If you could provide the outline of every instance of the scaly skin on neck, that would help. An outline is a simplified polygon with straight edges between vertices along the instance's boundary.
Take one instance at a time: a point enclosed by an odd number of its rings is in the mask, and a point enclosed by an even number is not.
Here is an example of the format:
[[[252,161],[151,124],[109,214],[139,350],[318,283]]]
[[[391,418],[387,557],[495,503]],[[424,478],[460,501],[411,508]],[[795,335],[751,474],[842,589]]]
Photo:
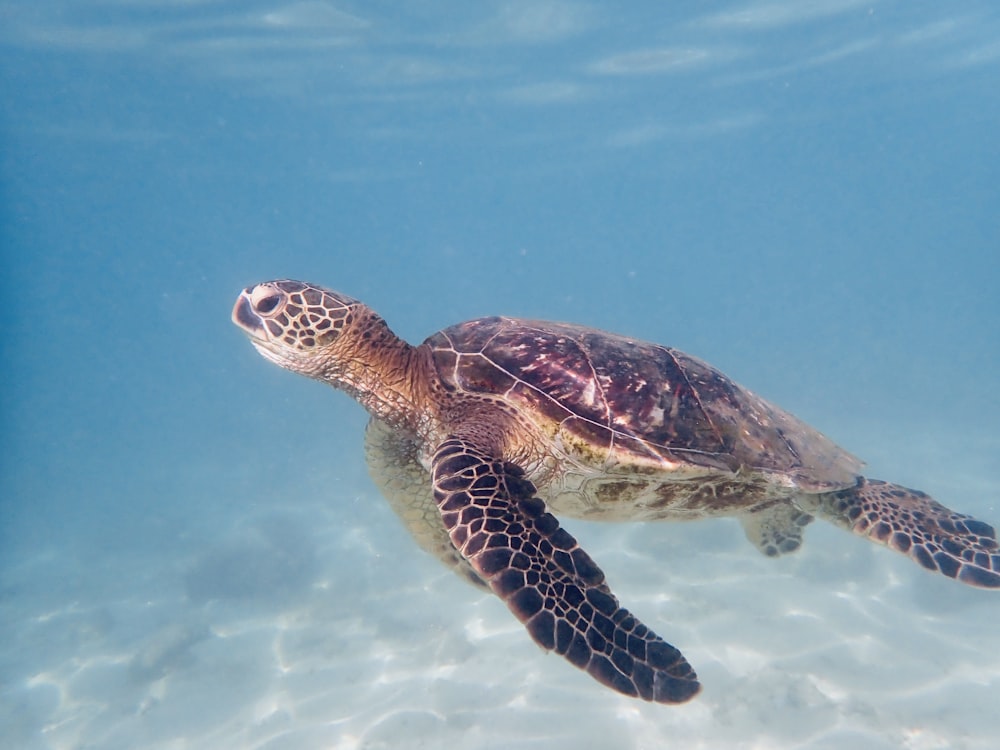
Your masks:
[[[323,368],[314,373],[304,373],[343,391],[360,402],[370,414],[393,427],[415,433],[419,432],[419,403],[426,403],[424,380],[418,373],[422,371],[421,351],[393,333],[382,318],[369,309],[355,311],[359,319],[324,351],[318,355],[323,361]]]

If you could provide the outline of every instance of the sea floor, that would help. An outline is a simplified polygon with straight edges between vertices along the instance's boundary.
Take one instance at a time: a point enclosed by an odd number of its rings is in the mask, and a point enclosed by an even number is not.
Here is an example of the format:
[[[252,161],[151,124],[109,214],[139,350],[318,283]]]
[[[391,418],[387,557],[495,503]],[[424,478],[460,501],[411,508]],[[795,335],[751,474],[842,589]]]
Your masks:
[[[684,652],[704,683],[702,695],[683,706],[651,705],[619,696],[533,644],[499,601],[472,588],[417,550],[370,484],[337,488],[338,497],[254,502],[246,512],[192,533],[172,555],[43,549],[2,569],[0,606],[0,746],[25,750],[84,748],[118,749],[323,748],[630,748],[907,748],[913,750],[994,750],[1000,731],[1000,596],[925,573],[905,558],[820,522],[810,525],[802,552],[776,561],[764,558],[744,538],[737,522],[725,519],[685,524],[567,524],[602,567],[624,605]],[[985,492],[1000,497],[996,479],[966,477],[955,498]],[[966,511],[958,499],[940,498]]]

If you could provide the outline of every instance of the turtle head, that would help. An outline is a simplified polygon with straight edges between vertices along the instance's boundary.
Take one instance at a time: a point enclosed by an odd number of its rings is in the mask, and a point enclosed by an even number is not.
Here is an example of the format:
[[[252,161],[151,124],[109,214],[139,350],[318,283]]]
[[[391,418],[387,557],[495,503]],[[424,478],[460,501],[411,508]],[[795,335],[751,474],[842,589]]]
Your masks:
[[[350,333],[357,323],[367,320],[375,314],[362,303],[347,296],[321,287],[293,280],[275,280],[248,287],[240,293],[232,312],[232,321],[242,329],[262,356],[284,368],[312,377],[329,380],[351,355],[344,348],[342,339],[351,339]]]
[[[232,321],[244,331],[260,354],[281,367],[341,389],[361,402],[373,415],[390,424],[412,426],[417,412],[414,405],[421,399],[415,384],[420,371],[411,367],[415,349],[392,333],[382,318],[369,307],[351,297],[311,284],[290,280],[277,280],[250,286],[241,292],[232,311]]]

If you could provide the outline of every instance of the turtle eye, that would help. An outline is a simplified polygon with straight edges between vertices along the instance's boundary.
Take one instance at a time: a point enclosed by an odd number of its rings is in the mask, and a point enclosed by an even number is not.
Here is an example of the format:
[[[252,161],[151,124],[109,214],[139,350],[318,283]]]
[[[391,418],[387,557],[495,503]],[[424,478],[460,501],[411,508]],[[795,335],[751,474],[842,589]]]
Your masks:
[[[280,296],[273,294],[254,301],[254,306],[257,313],[264,314],[268,314],[275,310],[281,301]]]

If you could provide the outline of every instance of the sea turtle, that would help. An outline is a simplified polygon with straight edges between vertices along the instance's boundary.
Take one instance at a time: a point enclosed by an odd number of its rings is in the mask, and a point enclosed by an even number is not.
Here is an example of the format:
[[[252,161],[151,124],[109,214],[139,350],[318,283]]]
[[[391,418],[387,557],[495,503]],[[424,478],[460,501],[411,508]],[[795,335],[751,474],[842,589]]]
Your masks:
[[[371,308],[340,293],[300,281],[276,280],[249,287],[240,294],[231,316],[266,360],[348,392],[370,412],[365,448],[372,477],[418,543],[471,581],[497,593],[543,649],[554,650],[604,684],[624,694],[662,703],[686,702],[700,690],[696,674],[681,653],[620,606],[597,565],[549,511],[577,518],[640,522],[736,515],[750,541],[769,557],[791,552],[800,546],[804,527],[815,515],[906,554],[925,567],[974,586],[1000,589],[1000,549],[992,526],[942,506],[924,493],[860,475],[861,462],[795,417],[759,398],[701,360],[670,348],[574,325],[499,317],[477,319],[445,329],[415,347],[398,338]]]

